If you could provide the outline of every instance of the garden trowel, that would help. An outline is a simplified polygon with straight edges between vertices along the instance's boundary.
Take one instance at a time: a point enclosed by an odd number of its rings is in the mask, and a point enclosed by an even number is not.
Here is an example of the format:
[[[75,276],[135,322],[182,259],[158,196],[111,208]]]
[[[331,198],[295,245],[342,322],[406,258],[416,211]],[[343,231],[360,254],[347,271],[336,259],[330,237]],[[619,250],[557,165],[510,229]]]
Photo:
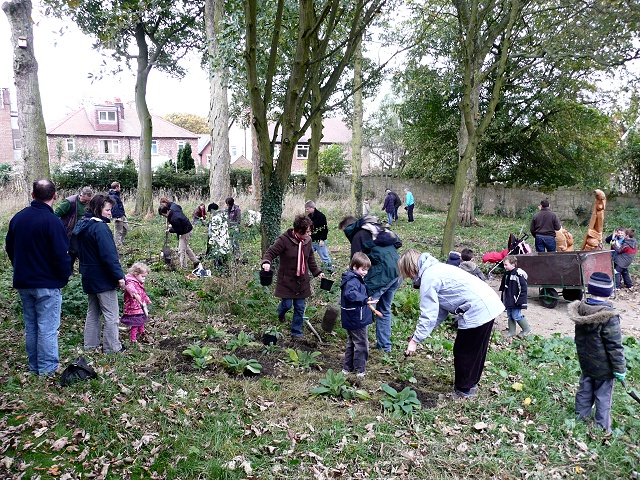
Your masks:
[[[625,381],[621,381],[622,385],[628,395],[630,396],[639,403],[640,403],[640,398],[637,393],[633,390],[628,389],[626,385]]]

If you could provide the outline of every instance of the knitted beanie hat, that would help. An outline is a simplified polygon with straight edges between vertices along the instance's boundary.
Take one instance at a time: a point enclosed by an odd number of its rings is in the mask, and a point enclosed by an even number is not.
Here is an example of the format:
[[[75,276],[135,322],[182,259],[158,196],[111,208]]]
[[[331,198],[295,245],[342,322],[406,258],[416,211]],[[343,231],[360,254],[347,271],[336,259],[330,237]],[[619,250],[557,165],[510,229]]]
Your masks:
[[[595,296],[607,298],[610,297],[613,292],[614,285],[612,280],[610,276],[605,273],[601,272],[594,272],[591,276],[588,282],[587,289],[589,294]]]

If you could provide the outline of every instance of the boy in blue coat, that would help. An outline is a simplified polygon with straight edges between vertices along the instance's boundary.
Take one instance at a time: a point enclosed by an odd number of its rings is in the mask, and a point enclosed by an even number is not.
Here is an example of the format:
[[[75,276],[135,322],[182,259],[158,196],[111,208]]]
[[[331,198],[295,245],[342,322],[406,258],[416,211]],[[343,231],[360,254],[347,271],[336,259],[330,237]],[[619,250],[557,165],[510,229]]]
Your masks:
[[[348,333],[343,371],[342,372],[345,376],[352,372],[356,372],[356,378],[364,378],[369,352],[367,326],[373,323],[371,312],[367,310],[368,304],[374,303],[367,294],[367,290],[364,279],[371,267],[371,262],[365,253],[357,252],[353,255],[350,265],[350,269],[342,275],[341,290],[341,318],[342,326]]]
[[[509,338],[516,336],[516,325],[519,324],[522,330],[518,336],[525,337],[531,334],[531,329],[526,319],[522,313],[522,310],[527,309],[527,275],[525,271],[517,267],[517,257],[510,255],[504,258],[504,268],[506,272],[503,277],[501,285],[499,289],[502,293],[502,300],[507,312],[509,329],[509,333],[504,337]]]

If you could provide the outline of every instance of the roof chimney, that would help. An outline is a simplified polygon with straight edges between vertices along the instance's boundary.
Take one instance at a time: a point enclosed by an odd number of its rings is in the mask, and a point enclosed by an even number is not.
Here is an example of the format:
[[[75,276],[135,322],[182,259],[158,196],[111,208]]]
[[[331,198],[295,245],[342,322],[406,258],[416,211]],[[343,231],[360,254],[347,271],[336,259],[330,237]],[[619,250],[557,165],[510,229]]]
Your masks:
[[[119,114],[121,119],[124,119],[124,106],[122,100],[119,98],[115,98],[114,100],[114,104],[117,108],[118,107]]]

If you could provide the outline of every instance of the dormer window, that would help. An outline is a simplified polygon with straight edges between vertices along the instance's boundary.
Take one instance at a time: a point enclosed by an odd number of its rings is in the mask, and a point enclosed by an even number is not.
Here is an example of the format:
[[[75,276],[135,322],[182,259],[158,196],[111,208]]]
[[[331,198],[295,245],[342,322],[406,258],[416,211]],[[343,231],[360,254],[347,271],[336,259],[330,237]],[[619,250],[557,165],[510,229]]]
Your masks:
[[[117,112],[115,111],[111,111],[101,110],[103,111],[98,111],[98,117],[99,123],[104,124],[115,124],[117,120]]]

